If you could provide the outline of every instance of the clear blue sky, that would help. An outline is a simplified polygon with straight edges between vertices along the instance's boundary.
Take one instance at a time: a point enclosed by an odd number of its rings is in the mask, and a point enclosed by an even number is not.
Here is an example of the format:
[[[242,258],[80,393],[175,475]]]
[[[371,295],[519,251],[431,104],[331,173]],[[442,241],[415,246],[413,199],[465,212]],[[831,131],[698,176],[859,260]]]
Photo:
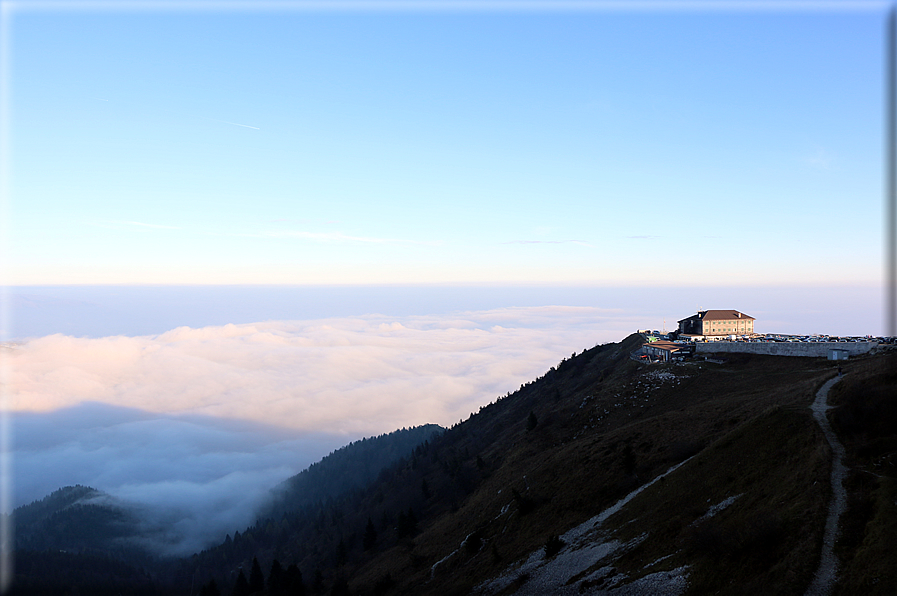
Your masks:
[[[884,5],[860,10],[587,10],[559,12],[518,10],[418,11],[375,10],[166,10],[43,9],[22,2],[7,12],[8,215],[8,284],[180,283],[361,283],[496,282],[600,284],[880,284],[883,270]]]

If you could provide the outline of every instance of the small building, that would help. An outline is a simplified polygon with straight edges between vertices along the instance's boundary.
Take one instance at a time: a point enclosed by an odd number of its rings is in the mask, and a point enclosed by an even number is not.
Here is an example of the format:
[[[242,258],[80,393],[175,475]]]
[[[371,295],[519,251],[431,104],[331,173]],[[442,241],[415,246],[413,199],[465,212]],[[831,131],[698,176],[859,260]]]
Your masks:
[[[669,361],[676,356],[690,354],[691,350],[682,344],[678,344],[670,341],[659,340],[654,342],[646,343],[642,346],[644,353],[651,357],[656,358],[665,362]]]
[[[754,333],[754,318],[736,310],[706,310],[679,321],[679,333],[694,336],[702,336],[706,338],[715,338],[733,335],[750,335]]]
[[[845,349],[833,348],[829,350],[828,360],[847,360],[849,356],[849,350]]]

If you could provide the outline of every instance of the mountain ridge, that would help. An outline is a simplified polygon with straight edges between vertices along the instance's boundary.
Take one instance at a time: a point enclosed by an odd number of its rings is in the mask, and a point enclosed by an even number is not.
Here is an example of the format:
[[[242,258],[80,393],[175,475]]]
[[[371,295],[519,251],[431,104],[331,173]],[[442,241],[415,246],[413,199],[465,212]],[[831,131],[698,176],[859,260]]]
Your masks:
[[[724,363],[698,362],[647,366],[628,359],[643,338],[633,334],[619,343],[600,346],[566,358],[540,378],[482,408],[367,488],[342,502],[311,512],[288,527],[253,527],[248,546],[200,554],[193,560],[201,569],[209,557],[231,557],[232,567],[207,570],[225,586],[236,568],[256,557],[265,568],[275,560],[297,564],[310,584],[335,593],[374,594],[468,594],[530,558],[559,549],[557,539],[679,463],[690,462],[632,500],[623,510],[665,511],[669,518],[654,519],[652,539],[634,543],[609,565],[616,573],[597,578],[598,568],[589,567],[568,578],[574,592],[619,591],[649,575],[688,567],[684,590],[693,593],[803,593],[811,579],[820,544],[827,498],[828,447],[808,408],[816,391],[837,370],[823,359],[748,355],[729,355]],[[526,572],[494,593],[528,593]],[[378,543],[366,549],[362,540],[367,520],[373,521]],[[892,362],[887,354],[852,360],[848,367],[858,371],[864,362]],[[606,531],[625,534],[615,516]],[[765,455],[759,458],[744,458],[752,450]],[[415,517],[411,532],[406,526],[409,515]],[[716,505],[720,511],[699,522]],[[774,562],[767,553],[775,553],[783,562]],[[726,562],[720,573],[718,555]]]

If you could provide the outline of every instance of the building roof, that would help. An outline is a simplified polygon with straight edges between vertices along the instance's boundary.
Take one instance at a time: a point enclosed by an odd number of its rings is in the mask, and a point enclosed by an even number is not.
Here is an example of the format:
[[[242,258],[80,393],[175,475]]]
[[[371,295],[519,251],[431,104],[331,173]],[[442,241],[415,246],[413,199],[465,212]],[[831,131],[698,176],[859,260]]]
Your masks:
[[[696,318],[702,321],[707,320],[755,320],[754,318],[747,315],[736,310],[709,310],[705,311],[700,311],[695,315],[679,321],[680,322]]]
[[[681,344],[677,344],[669,341],[661,340],[660,341],[648,343],[643,344],[643,347],[657,348],[662,350],[675,351],[683,348],[684,346]]]

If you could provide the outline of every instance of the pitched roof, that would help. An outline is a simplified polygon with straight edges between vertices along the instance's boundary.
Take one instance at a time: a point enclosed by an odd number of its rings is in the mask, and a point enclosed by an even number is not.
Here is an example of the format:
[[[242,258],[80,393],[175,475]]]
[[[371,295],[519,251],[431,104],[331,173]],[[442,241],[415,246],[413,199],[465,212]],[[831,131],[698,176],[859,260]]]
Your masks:
[[[681,320],[677,322],[686,321],[692,319],[697,319],[702,321],[707,320],[755,320],[754,318],[739,311],[735,310],[709,310],[705,311],[700,311],[696,314]]]
[[[755,320],[754,318],[735,310],[710,310],[699,313],[701,320],[733,320],[746,319]]]

